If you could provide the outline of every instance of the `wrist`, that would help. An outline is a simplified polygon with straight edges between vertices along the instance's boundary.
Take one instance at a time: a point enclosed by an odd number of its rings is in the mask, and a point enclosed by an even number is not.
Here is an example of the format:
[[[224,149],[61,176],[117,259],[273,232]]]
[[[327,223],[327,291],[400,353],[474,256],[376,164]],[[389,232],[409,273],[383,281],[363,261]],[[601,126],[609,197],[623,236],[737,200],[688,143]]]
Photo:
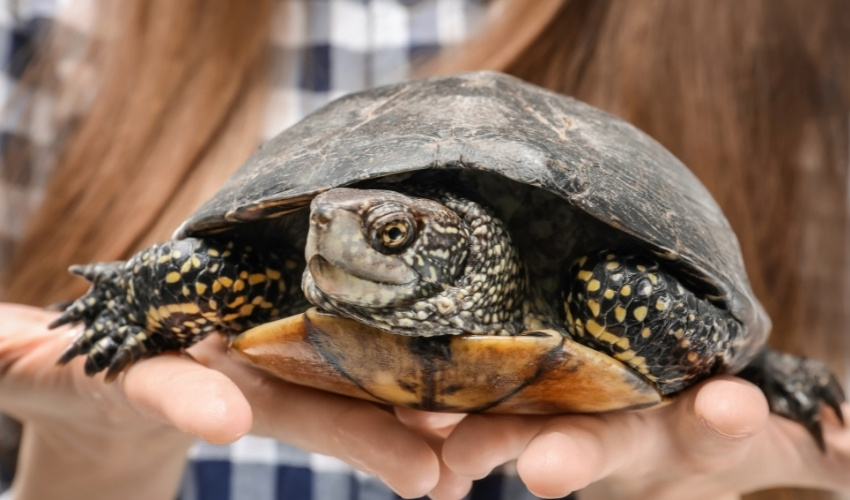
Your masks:
[[[160,428],[162,436],[155,436],[150,432],[129,436],[106,430],[69,431],[63,427],[32,423],[25,424],[16,476],[13,485],[16,500],[60,498],[85,498],[89,500],[120,498],[174,498],[185,464],[186,454],[194,439],[167,429]]]

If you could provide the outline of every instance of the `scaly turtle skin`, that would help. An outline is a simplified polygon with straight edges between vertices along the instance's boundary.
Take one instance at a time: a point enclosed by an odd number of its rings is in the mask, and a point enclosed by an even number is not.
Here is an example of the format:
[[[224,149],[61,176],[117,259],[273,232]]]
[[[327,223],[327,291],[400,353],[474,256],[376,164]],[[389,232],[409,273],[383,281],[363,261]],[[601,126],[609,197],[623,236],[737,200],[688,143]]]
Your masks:
[[[86,354],[88,374],[104,370],[111,379],[131,362],[167,350],[184,349],[213,330],[236,335],[233,350],[256,365],[291,381],[380,402],[433,410],[543,413],[649,407],[715,373],[738,373],[763,388],[773,411],[803,423],[823,447],[819,421],[821,402],[840,413],[843,391],[822,364],[774,352],[763,346],[771,324],[748,285],[735,237],[712,198],[686,168],[659,145],[624,122],[581,103],[496,73],[474,73],[409,82],[348,96],[323,108],[264,146],[178,232],[176,240],[144,250],[125,263],[98,264],[74,269],[93,283],[91,290],[67,309],[54,325],[81,321],[87,326],[60,361]]]

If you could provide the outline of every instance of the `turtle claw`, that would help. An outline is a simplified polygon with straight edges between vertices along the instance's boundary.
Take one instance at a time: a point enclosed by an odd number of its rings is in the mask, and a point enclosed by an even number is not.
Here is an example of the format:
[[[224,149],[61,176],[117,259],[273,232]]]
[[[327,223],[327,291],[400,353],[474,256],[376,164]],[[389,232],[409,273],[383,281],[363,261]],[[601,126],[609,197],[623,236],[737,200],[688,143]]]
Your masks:
[[[125,262],[113,262],[71,266],[69,270],[74,274],[83,277],[92,283],[91,288],[82,296],[66,307],[59,317],[49,324],[49,328],[56,328],[63,325],[84,322],[88,327],[95,321],[108,306],[109,301],[115,296],[114,284],[118,281],[118,275],[123,268]]]
[[[823,363],[778,352],[766,348],[738,375],[754,383],[761,388],[767,398],[771,411],[777,414],[801,423],[813,437],[821,451],[826,452],[826,444],[824,439],[821,418],[821,406],[829,406],[843,427],[844,421],[841,405],[845,400],[845,395],[836,378]]]

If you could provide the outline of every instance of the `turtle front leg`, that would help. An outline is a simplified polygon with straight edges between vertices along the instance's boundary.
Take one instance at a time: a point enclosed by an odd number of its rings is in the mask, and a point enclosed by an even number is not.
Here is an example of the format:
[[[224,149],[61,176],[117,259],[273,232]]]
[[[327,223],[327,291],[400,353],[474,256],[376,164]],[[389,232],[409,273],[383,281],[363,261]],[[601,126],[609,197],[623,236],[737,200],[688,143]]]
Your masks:
[[[657,385],[664,395],[674,394],[709,376],[746,363],[749,356],[741,324],[726,311],[690,291],[652,260],[605,251],[580,258],[572,268],[565,285],[565,312],[567,328],[576,341],[605,353],[621,361]],[[820,421],[821,403],[831,406],[842,421],[840,406],[845,397],[835,377],[820,363],[780,353],[764,348],[738,375],[758,385],[766,395],[772,411],[804,425],[823,450],[824,445]]]
[[[826,450],[821,423],[821,407],[824,403],[832,409],[843,426],[844,422],[841,405],[845,400],[845,394],[837,379],[822,362],[807,359],[775,351],[766,347],[737,375],[759,386],[765,395],[772,412],[802,424],[814,438],[822,451]]]
[[[740,324],[726,311],[689,291],[673,276],[664,272],[657,263],[649,259],[605,251],[583,257],[574,264],[565,284],[565,312],[567,327],[575,340],[607,354],[623,362],[657,385],[664,395],[673,394],[721,370],[738,356],[737,350],[742,332]]]
[[[86,327],[58,360],[62,365],[79,355],[87,355],[86,372],[90,376],[107,368],[107,379],[111,380],[130,363],[159,353],[187,348],[213,331],[236,333],[256,325],[305,310],[308,306],[299,288],[303,259],[299,252],[288,251],[279,255],[273,252],[259,252],[250,247],[215,240],[185,239],[159,244],[138,253],[126,262],[101,263],[72,267],[70,271],[89,280],[93,284],[88,292],[69,306],[50,327],[82,322]]]

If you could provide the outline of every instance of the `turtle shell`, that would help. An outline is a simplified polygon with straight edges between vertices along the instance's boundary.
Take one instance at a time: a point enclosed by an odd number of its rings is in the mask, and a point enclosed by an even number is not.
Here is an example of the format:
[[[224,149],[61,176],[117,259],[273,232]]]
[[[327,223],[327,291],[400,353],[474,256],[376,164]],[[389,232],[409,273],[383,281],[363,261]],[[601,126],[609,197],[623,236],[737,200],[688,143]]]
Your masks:
[[[754,296],[746,276],[737,239],[715,201],[693,174],[673,155],[647,135],[618,118],[576,100],[497,72],[477,72],[412,81],[348,95],[322,108],[260,148],[213,197],[180,227],[177,237],[202,236],[230,230],[253,221],[277,218],[308,205],[313,196],[329,189],[393,175],[435,169],[483,171],[547,191],[613,231],[634,240],[700,288],[715,304],[730,311],[746,328],[746,344],[735,363],[745,363],[765,341],[770,328],[769,319]]]

